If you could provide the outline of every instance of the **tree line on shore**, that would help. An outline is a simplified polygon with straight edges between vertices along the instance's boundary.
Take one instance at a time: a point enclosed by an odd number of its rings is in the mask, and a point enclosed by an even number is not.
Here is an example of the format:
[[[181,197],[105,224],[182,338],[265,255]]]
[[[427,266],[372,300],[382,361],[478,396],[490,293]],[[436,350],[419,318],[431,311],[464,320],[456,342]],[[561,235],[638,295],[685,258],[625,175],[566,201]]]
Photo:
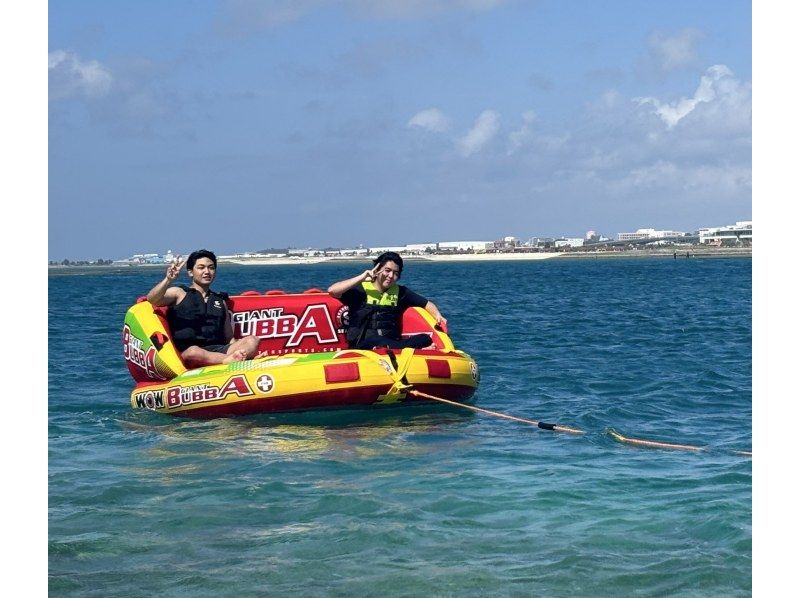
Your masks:
[[[84,260],[72,261],[67,259],[63,259],[62,261],[49,260],[48,265],[51,266],[83,266],[106,265],[111,265],[114,261],[110,259]]]

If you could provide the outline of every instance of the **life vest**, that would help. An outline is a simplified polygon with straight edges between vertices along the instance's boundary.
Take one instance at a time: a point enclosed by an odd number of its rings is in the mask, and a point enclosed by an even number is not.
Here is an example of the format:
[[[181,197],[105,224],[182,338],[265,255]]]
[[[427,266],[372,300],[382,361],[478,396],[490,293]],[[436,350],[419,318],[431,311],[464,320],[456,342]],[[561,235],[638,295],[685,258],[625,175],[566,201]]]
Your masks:
[[[202,294],[194,288],[180,285],[187,293],[181,302],[171,307],[167,313],[167,319],[175,346],[178,350],[183,351],[190,346],[195,345],[202,347],[215,344],[226,344],[228,340],[225,336],[225,326],[228,315],[226,303],[227,294],[209,291],[207,301],[203,300]]]
[[[399,322],[401,314],[398,304],[400,288],[396,283],[382,293],[376,288],[372,282],[364,281],[362,287],[366,294],[366,302],[349,315],[350,322],[347,333],[348,342],[351,347],[356,346],[365,336],[377,335],[399,340],[401,332]]]

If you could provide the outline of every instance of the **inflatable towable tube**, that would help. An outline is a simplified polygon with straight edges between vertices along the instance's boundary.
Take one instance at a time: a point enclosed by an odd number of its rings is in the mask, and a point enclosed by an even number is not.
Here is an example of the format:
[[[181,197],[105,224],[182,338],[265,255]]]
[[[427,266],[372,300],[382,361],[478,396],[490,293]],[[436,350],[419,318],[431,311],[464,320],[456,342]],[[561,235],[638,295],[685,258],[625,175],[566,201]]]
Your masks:
[[[250,335],[259,336],[262,358],[187,370],[172,342],[164,308],[155,308],[142,297],[127,311],[123,328],[123,351],[127,366],[136,383],[131,395],[131,407],[193,418],[208,418],[317,409],[392,405],[427,402],[407,394],[410,388],[454,401],[469,402],[479,385],[479,367],[469,355],[456,349],[445,330],[439,329],[431,315],[422,308],[407,309],[403,317],[402,328],[404,337],[425,332],[431,337],[431,345],[425,349],[361,351],[348,349],[345,334],[347,323],[347,307],[326,293],[312,289],[301,294],[287,294],[280,291],[268,291],[262,294],[252,290],[229,298],[228,305],[232,316],[235,339]]]

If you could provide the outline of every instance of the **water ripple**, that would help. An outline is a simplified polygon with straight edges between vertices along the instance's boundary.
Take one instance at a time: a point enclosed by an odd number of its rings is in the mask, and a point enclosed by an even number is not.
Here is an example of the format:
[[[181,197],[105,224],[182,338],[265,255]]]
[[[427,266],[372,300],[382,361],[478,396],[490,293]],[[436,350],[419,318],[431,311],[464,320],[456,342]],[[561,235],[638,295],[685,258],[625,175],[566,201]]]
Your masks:
[[[751,447],[751,270],[749,260],[595,260],[590,261],[466,264],[409,264],[403,282],[435,300],[449,321],[454,341],[477,359],[483,372],[477,405],[537,420],[577,426],[588,433],[576,438],[439,406],[418,409],[274,415],[202,422],[131,411],[128,403],[131,383],[120,354],[120,325],[127,306],[156,282],[159,273],[136,271],[49,278],[49,591],[86,596],[279,594],[300,589],[308,596],[385,594],[395,596],[751,595],[751,462],[732,453]],[[220,269],[220,289],[322,288],[355,272],[350,265],[326,265],[302,267]],[[708,446],[704,453],[647,450],[620,444],[605,434],[610,426],[629,436]]]

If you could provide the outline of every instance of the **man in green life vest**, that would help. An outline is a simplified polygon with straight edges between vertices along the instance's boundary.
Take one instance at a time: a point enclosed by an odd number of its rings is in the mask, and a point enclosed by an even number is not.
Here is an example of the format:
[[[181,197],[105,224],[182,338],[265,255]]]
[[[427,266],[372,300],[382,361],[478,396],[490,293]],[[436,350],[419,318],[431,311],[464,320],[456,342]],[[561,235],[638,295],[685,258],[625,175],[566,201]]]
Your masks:
[[[404,286],[396,284],[403,271],[403,260],[396,252],[385,252],[373,261],[374,267],[356,276],[333,284],[327,290],[334,297],[339,298],[349,309],[349,325],[347,331],[347,340],[351,349],[370,349],[382,347],[395,348],[423,348],[431,345],[431,337],[426,334],[417,334],[405,339],[401,338],[401,324],[403,312],[409,307],[422,307],[434,317],[438,325],[446,326],[446,320],[441,314],[435,304]]]

